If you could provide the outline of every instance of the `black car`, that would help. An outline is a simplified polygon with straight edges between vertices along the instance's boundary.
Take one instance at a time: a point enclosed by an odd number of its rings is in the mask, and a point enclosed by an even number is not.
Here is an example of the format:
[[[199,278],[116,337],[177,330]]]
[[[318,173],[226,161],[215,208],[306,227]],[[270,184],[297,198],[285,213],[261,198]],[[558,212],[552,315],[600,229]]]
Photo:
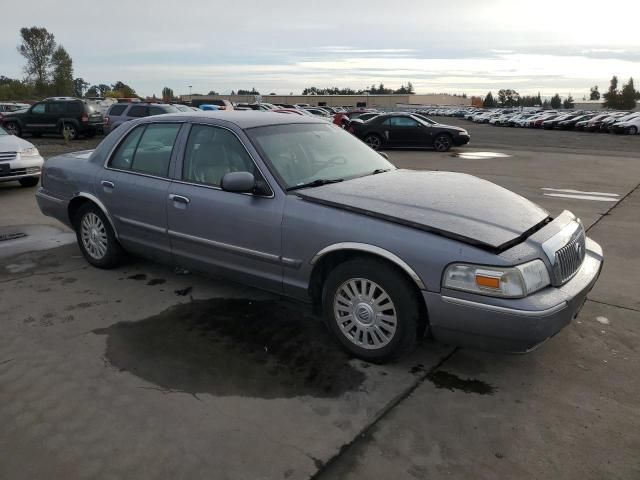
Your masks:
[[[381,114],[363,123],[352,122],[352,133],[376,150],[386,147],[429,147],[442,152],[449,150],[453,146],[459,146],[467,144],[470,140],[470,136],[466,130],[458,127],[440,124],[424,119],[412,114],[395,113],[391,114]]]
[[[33,105],[28,109],[5,114],[2,120],[2,126],[11,133],[18,136],[29,133],[35,136],[39,136],[45,133],[56,133],[64,135],[70,139],[74,139],[81,135],[91,137],[98,133],[102,133],[104,128],[104,117],[96,107],[83,100],[70,97],[56,97],[43,100]]]

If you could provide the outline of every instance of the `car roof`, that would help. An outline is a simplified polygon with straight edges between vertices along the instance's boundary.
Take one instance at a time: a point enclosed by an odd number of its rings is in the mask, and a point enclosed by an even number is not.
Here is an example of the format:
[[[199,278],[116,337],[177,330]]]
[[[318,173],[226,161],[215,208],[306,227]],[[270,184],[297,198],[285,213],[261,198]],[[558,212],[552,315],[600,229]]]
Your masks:
[[[303,115],[291,115],[274,112],[264,112],[253,110],[245,111],[215,111],[185,112],[162,115],[162,120],[183,120],[187,118],[192,121],[201,121],[204,119],[209,119],[223,121],[234,124],[242,129],[246,129],[265,126],[290,124],[297,123],[320,124],[325,125],[328,123],[319,118]],[[159,116],[144,117],[152,122]]]

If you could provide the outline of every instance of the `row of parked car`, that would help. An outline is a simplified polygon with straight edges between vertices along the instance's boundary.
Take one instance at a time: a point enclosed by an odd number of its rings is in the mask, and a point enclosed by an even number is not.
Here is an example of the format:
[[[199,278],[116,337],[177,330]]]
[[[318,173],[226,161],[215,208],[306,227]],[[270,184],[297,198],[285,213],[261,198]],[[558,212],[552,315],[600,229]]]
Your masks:
[[[465,109],[451,108],[449,109],[428,109],[429,115],[453,116],[463,118],[478,123],[484,123],[499,126],[529,128],[555,129],[637,135],[640,131],[640,112],[602,110],[598,111],[568,110],[529,110],[523,111],[519,109],[479,109],[471,108]]]

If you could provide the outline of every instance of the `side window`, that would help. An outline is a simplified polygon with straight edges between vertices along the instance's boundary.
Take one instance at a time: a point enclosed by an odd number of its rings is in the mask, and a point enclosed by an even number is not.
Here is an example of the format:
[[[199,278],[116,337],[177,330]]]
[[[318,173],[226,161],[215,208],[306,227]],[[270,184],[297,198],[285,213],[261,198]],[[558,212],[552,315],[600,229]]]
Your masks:
[[[126,136],[126,137],[120,144],[111,158],[108,165],[113,168],[128,170],[131,168],[133,157],[140,139],[145,128],[145,126],[141,126],[136,128]]]
[[[387,127],[391,126],[392,124],[392,118],[388,118],[381,124]]]
[[[398,127],[416,127],[418,126],[418,122],[411,118],[407,117],[392,117],[391,121],[392,119],[391,125]]]
[[[67,105],[63,102],[52,102],[48,104],[47,109],[47,113],[57,115],[61,115],[67,113],[67,111],[65,107]]]
[[[146,106],[134,105],[136,106],[133,106],[129,109],[128,116],[133,117],[145,117],[149,115],[148,111],[148,107]]]
[[[149,115],[153,116],[158,115],[160,115],[168,113],[167,111],[159,107],[155,106],[151,106],[149,109]]]
[[[126,105],[120,104],[118,105],[113,105],[109,111],[108,115],[113,116],[118,116],[122,114],[126,108]]]
[[[67,110],[69,113],[76,114],[82,114],[84,111],[84,104],[80,102],[69,102],[65,105],[67,106]]]
[[[148,124],[141,138],[134,154],[131,170],[157,176],[167,176],[169,165],[174,144],[180,128],[181,124],[161,124]]]
[[[190,132],[184,158],[182,176],[182,180],[214,186],[220,186],[221,180],[226,173],[238,171],[247,171],[253,173],[257,178],[259,174],[252,160],[242,144],[234,134],[226,129],[201,125],[194,125]]]
[[[36,114],[44,114],[45,112],[46,104],[42,103],[41,103],[34,105],[32,108],[31,113]]]

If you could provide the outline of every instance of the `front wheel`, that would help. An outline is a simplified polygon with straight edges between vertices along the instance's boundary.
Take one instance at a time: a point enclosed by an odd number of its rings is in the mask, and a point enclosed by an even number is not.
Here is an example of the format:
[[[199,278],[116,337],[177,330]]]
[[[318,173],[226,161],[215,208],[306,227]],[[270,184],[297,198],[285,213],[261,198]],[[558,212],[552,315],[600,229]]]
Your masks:
[[[374,134],[369,134],[364,138],[364,142],[371,148],[375,150],[379,150],[380,149],[382,145],[382,141],[380,137],[378,135]]]
[[[61,127],[61,132],[64,138],[71,140],[73,140],[77,138],[78,137],[78,133],[77,129],[74,124],[66,123]]]
[[[634,126],[630,126],[628,130],[628,133],[632,135],[636,135],[638,132],[638,127]]]
[[[17,136],[21,136],[22,131],[18,123],[14,122],[8,122],[4,124],[4,126],[5,130],[11,135]]]
[[[119,266],[123,261],[126,254],[116,239],[115,234],[108,220],[100,208],[90,202],[80,207],[75,219],[75,228],[78,244],[86,260],[91,264],[99,268],[109,269]]]
[[[357,357],[367,361],[382,363],[396,358],[412,350],[416,341],[420,319],[420,310],[413,286],[407,278],[394,267],[381,260],[361,258],[348,261],[337,266],[327,277],[323,290],[323,310],[325,319],[334,336],[344,349]]]
[[[452,144],[452,140],[450,136],[446,134],[442,134],[435,137],[433,145],[435,150],[439,152],[446,152],[451,148]]]

